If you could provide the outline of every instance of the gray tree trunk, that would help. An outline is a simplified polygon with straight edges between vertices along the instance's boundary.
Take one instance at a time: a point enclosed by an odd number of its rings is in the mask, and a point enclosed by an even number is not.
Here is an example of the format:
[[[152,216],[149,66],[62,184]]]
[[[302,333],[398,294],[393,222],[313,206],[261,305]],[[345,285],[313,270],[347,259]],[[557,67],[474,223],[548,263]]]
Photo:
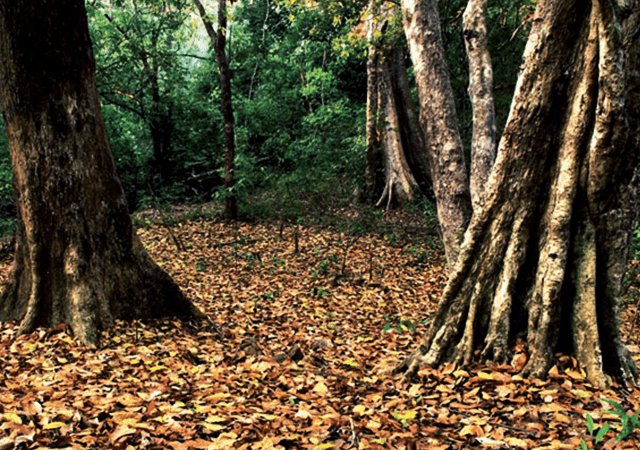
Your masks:
[[[378,199],[375,206],[389,206],[409,203],[414,199],[416,193],[430,185],[428,163],[424,143],[417,116],[411,95],[402,48],[387,37],[385,32],[397,11],[395,7],[386,5],[378,6],[372,1],[368,20],[369,58],[367,67],[368,73],[367,120],[367,157],[365,197]]]
[[[471,147],[470,182],[470,190],[473,210],[476,214],[482,205],[483,192],[495,159],[496,143],[496,122],[493,89],[493,71],[488,44],[486,21],[487,0],[469,0],[463,16],[464,37],[466,49],[469,60],[469,93],[473,111],[473,133]]]
[[[460,245],[472,212],[469,187],[469,182],[462,144],[458,129],[455,105],[441,37],[440,20],[436,0],[403,0],[402,5],[404,29],[408,43],[413,63],[420,104],[420,123],[429,157],[429,163],[447,260],[450,269],[454,268],[460,249]]]
[[[121,185],[117,177],[109,149],[95,81],[95,67],[83,0],[27,1],[0,0],[0,106],[3,112],[11,152],[14,188],[18,212],[15,264],[11,281],[0,297],[0,320],[21,320],[20,332],[28,332],[38,327],[53,327],[61,323],[67,323],[78,339],[86,343],[96,343],[102,331],[118,319],[147,318],[174,315],[192,318],[204,316],[184,295],[170,277],[150,259],[135,236]]]
[[[488,181],[484,208],[472,220],[466,234],[458,263],[449,280],[429,332],[419,349],[399,367],[412,371],[421,365],[434,365],[448,360],[466,365],[478,349],[483,357],[506,363],[510,359],[517,336],[527,337],[529,361],[524,369],[525,375],[545,376],[552,365],[555,352],[572,353],[586,371],[588,380],[597,386],[607,385],[610,376],[632,382],[639,374],[620,339],[618,299],[635,211],[637,190],[638,138],[628,132],[638,128],[638,69],[638,0],[624,10],[626,36],[621,36],[613,2],[606,0],[541,0],[538,5],[508,121],[500,143],[495,166]]]

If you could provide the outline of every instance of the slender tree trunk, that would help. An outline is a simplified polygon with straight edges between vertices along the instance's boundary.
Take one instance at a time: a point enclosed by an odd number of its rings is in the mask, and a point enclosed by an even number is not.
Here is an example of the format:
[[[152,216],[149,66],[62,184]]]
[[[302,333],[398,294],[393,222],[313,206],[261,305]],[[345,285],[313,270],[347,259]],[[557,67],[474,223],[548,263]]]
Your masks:
[[[97,343],[101,331],[110,326],[115,319],[149,318],[172,314],[188,317],[204,317],[184,295],[170,277],[150,259],[135,236],[121,185],[117,177],[109,150],[95,82],[95,69],[83,0],[36,0],[26,1],[0,0],[0,103],[10,144],[15,194],[18,210],[16,254],[12,280],[0,297],[0,320],[21,319],[20,332],[28,332],[39,326],[51,327],[63,323],[68,324],[78,339],[86,343]]]
[[[628,16],[625,30],[634,30],[622,38],[611,0],[542,0],[538,4],[507,126],[501,139],[496,162],[488,182],[484,207],[471,220],[456,269],[451,275],[431,327],[420,348],[399,368],[412,370],[423,364],[432,365],[448,360],[468,364],[478,349],[483,357],[502,362],[509,361],[517,336],[527,336],[529,359],[523,374],[544,377],[553,363],[555,352],[573,353],[594,385],[605,386],[610,376],[633,382],[639,374],[620,338],[618,297],[637,201],[638,137],[628,139],[629,125],[639,126],[636,103],[625,103],[625,99],[638,100],[638,47],[640,43],[637,30],[638,1],[632,0],[633,8],[621,11]]]
[[[473,210],[476,214],[481,206],[484,189],[495,158],[496,144],[496,122],[493,89],[493,72],[487,37],[486,16],[487,0],[469,0],[463,16],[463,21],[465,44],[469,62],[469,93],[473,111],[473,133],[471,146],[470,189]]]
[[[396,11],[394,7],[385,6],[379,7],[373,2],[370,6],[368,33],[369,42],[367,116],[367,154],[365,196],[369,198],[378,198],[377,206],[384,205],[388,208],[395,204],[403,204],[414,200],[416,192],[429,187],[430,180],[424,143],[410,91],[403,51],[396,43],[388,42],[384,32]]]
[[[226,0],[219,0],[218,7],[218,29],[216,33],[200,0],[193,0],[197,8],[212,42],[216,55],[220,75],[221,97],[221,104],[224,126],[225,159],[224,168],[225,180],[224,185],[226,192],[225,216],[229,220],[237,220],[237,207],[236,196],[232,191],[235,184],[235,130],[231,86],[231,74],[228,60],[225,53],[227,21],[227,13]]]
[[[168,157],[170,153],[171,140],[173,131],[173,121],[171,115],[171,107],[166,112],[162,102],[160,92],[160,87],[158,77],[158,66],[156,60],[150,67],[146,53],[143,52],[143,63],[149,82],[151,93],[152,102],[149,117],[149,127],[152,139],[153,153],[153,165],[156,172],[160,177],[161,183],[166,183],[170,176],[170,167],[168,163]]]
[[[383,183],[383,172],[384,168],[382,156],[382,135],[379,122],[380,115],[379,108],[379,99],[378,78],[381,54],[372,44],[369,48],[369,52],[367,64],[367,98],[366,121],[366,149],[365,172],[365,182],[360,199],[368,203],[374,203],[376,198],[381,194]],[[368,38],[371,42],[373,27],[370,23],[368,31]],[[373,14],[368,20],[373,21]]]
[[[420,102],[420,122],[429,156],[429,162],[438,211],[438,217],[441,228],[449,269],[453,268],[457,258],[464,233],[471,216],[471,206],[468,177],[461,139],[459,133],[453,94],[443,48],[437,4],[437,0],[403,0],[402,5],[404,29],[412,58]]]

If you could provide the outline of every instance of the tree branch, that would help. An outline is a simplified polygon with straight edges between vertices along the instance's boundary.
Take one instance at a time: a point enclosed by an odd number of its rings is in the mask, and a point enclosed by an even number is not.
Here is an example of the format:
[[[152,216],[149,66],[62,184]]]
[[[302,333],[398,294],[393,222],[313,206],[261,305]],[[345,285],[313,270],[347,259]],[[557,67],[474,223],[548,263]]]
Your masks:
[[[196,6],[204,24],[206,30],[212,41],[213,47],[215,48],[217,44],[217,34],[209,18],[206,13],[206,11],[200,0],[193,0]]]

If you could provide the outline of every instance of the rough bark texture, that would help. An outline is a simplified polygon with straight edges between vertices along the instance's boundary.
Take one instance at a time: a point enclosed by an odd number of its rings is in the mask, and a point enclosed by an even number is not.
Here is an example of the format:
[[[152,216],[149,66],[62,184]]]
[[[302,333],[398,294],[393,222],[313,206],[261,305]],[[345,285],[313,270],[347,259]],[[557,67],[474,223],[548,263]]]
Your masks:
[[[379,128],[379,120],[380,114],[378,110],[379,100],[378,77],[380,63],[381,53],[372,46],[370,46],[367,64],[367,93],[366,126],[366,149],[365,172],[365,183],[359,199],[368,203],[373,203],[383,190],[384,182],[383,174],[384,172],[384,166],[382,156],[382,135]],[[370,22],[368,32],[368,39],[371,41],[373,26]],[[372,21],[373,17],[368,20]]]
[[[177,315],[194,318],[203,316],[183,294],[171,278],[150,259],[135,236],[120,183],[117,177],[109,150],[95,82],[95,69],[83,0],[37,0],[19,2],[0,0],[0,100],[11,150],[15,196],[18,207],[17,239],[13,278],[0,297],[0,320],[22,319],[20,332],[67,323],[80,341],[94,344],[102,331],[116,320]]]
[[[482,356],[502,362],[509,361],[516,336],[526,336],[530,355],[524,374],[544,377],[553,363],[553,355],[559,351],[575,354],[593,385],[604,386],[611,376],[631,382],[637,378],[637,371],[620,339],[618,297],[634,217],[637,188],[638,139],[628,139],[628,122],[638,126],[637,103],[627,102],[638,98],[638,34],[636,28],[622,40],[610,0],[543,0],[538,5],[508,122],[500,143],[496,163],[488,182],[484,207],[473,217],[466,234],[459,259],[445,291],[429,332],[420,348],[399,368],[412,371],[422,364],[433,365],[447,360],[467,364],[478,349]],[[638,18],[637,0],[633,1],[635,9],[624,10],[628,23]],[[623,54],[628,58],[623,67]]]
[[[402,6],[404,27],[413,63],[420,104],[420,121],[427,149],[438,213],[448,264],[451,269],[456,262],[463,236],[471,215],[471,206],[468,177],[461,139],[459,133],[453,94],[443,48],[439,17],[436,0],[402,0]]]
[[[404,204],[413,200],[417,192],[428,189],[430,185],[428,162],[421,130],[411,95],[402,48],[394,43],[387,40],[384,32],[396,11],[395,7],[387,5],[378,6],[373,1],[370,6],[368,29],[368,37],[370,44],[367,68],[368,74],[367,117],[367,146],[365,198],[378,198],[376,205],[390,207],[395,204]]]
[[[464,37],[466,49],[469,60],[469,93],[473,111],[473,133],[471,146],[470,189],[473,211],[476,212],[481,208],[484,189],[495,159],[496,143],[496,122],[493,89],[493,72],[488,43],[486,21],[487,0],[469,0],[463,16]]]
[[[235,124],[232,104],[231,81],[231,74],[228,60],[225,53],[227,20],[227,13],[226,0],[218,0],[218,29],[216,33],[200,0],[193,0],[202,19],[215,51],[220,75],[221,103],[224,125],[225,160],[224,165],[224,186],[227,194],[225,208],[225,215],[228,220],[237,220],[237,205],[236,198],[232,191],[235,184]]]

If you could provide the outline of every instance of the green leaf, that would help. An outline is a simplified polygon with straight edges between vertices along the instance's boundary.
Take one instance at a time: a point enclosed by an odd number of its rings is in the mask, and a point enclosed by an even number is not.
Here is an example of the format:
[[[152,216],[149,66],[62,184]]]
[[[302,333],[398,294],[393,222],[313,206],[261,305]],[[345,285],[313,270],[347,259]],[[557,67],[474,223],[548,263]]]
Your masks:
[[[608,425],[604,425],[599,429],[597,434],[595,438],[595,443],[598,444],[604,437],[608,432],[610,430],[610,426]]]
[[[588,448],[584,440],[582,439],[581,438],[580,445],[580,449],[583,450],[588,450]]]
[[[630,429],[624,428],[618,436],[616,436],[615,441],[616,444],[620,442],[625,438],[631,434],[632,429]]]
[[[592,416],[589,414],[587,414],[586,421],[588,431],[591,436],[593,436],[593,434],[595,427]]]
[[[611,411],[618,415],[619,417],[621,413],[622,414],[626,417],[627,417],[627,415],[625,410],[618,402],[604,398],[601,400],[603,400],[608,403],[615,408],[615,411]]]

